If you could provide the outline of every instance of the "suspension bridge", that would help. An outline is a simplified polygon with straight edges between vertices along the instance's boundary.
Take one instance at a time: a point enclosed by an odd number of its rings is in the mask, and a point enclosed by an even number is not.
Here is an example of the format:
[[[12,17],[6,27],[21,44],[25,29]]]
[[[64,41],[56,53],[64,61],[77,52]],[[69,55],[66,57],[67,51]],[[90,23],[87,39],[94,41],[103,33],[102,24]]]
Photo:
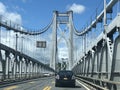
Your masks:
[[[2,15],[0,17],[0,81],[1,85],[5,84],[9,82],[25,81],[26,80],[36,79],[44,76],[44,73],[49,73],[52,75],[57,71],[59,71],[58,62],[59,64],[59,43],[62,39],[65,41],[68,53],[68,58],[66,62],[67,66],[67,69],[71,70],[75,73],[76,77],[76,79],[80,81],[81,83],[90,88],[94,88],[98,90],[120,90],[120,68],[119,70],[120,62],[120,54],[119,56],[120,50],[120,13],[116,11],[116,7],[119,11],[119,0],[111,0],[107,3],[106,4],[106,0],[104,0],[104,4],[105,5],[101,6],[105,8],[100,11],[96,10],[96,12],[91,19],[89,23],[81,30],[77,30],[74,25],[73,20],[73,12],[71,11],[64,12],[54,11],[53,13],[53,17],[51,21],[47,26],[42,29],[38,30],[33,30],[27,29],[20,25],[13,22]],[[52,90],[50,86],[49,89],[43,89],[46,90]],[[30,83],[35,83],[35,81],[30,81]],[[65,25],[65,28],[62,27],[62,25]],[[22,90],[22,89],[15,89],[18,90]],[[12,87],[14,88],[12,89],[16,88],[18,87]],[[51,79],[50,77],[50,81],[51,83]],[[24,89],[23,90],[27,90],[28,89]],[[31,90],[33,89],[28,88]]]

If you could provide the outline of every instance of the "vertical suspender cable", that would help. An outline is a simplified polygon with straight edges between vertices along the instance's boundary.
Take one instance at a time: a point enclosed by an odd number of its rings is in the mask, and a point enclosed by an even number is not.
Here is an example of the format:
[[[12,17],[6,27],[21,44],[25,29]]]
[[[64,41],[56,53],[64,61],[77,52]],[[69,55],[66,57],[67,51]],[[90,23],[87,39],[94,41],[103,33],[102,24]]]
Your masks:
[[[2,29],[0,25],[0,45],[1,43],[1,36],[2,38],[1,34],[1,31]],[[1,48],[1,47],[0,46],[0,48]]]
[[[23,34],[21,34],[21,53],[23,53]]]
[[[117,15],[120,11],[120,0],[118,0],[117,9]]]
[[[24,52],[26,55],[26,36],[24,34],[24,46],[23,44],[24,48]]]
[[[104,29],[105,39],[107,39],[107,32],[106,34],[107,30],[106,32],[107,28],[107,20],[106,7],[106,0],[104,0]]]
[[[104,25],[105,27],[107,23],[107,19],[105,18],[107,18],[106,11],[106,0],[104,0]]]
[[[34,54],[34,58],[36,58],[35,51],[36,53],[36,46],[35,48],[34,52],[35,50]],[[35,43],[37,40],[37,35],[35,35]],[[35,32],[35,31],[34,30],[34,32]]]
[[[10,43],[10,37],[11,39],[10,34],[10,29],[8,32],[8,38],[9,44],[8,42],[9,48],[11,46]]]
[[[1,34],[1,31],[2,29],[0,24],[0,45],[1,43],[1,36],[2,38]],[[2,22],[2,16],[0,14],[0,22]],[[1,45],[0,47],[1,49]]]
[[[16,32],[16,47],[15,49],[17,52],[18,48],[18,34]]]

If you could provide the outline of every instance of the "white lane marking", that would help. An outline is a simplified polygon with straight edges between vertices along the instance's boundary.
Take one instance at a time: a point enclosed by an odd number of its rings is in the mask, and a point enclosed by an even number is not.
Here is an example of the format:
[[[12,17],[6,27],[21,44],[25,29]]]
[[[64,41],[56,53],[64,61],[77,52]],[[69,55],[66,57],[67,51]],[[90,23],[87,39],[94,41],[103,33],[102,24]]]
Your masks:
[[[32,84],[36,82],[27,82]]]
[[[78,83],[88,90],[91,90],[83,84],[81,83],[77,80],[76,79],[77,83]]]

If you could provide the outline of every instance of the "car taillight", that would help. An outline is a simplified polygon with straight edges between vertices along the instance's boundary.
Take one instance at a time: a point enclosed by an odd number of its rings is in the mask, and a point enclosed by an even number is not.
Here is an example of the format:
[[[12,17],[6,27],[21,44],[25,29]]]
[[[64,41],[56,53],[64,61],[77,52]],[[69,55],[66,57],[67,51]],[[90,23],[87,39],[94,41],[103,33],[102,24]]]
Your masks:
[[[72,79],[75,79],[75,76],[73,74]]]
[[[56,79],[59,79],[59,75],[58,76],[57,74]]]

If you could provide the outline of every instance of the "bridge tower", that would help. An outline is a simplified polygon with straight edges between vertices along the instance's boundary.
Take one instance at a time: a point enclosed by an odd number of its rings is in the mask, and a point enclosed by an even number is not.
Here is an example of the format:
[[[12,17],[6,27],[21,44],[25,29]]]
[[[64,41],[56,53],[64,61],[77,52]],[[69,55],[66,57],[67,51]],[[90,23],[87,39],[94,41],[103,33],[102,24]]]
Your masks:
[[[63,24],[68,25],[69,32],[68,41],[67,39],[68,45],[68,51],[69,59],[68,57],[69,63],[69,69],[71,70],[73,63],[73,19],[72,21],[73,16],[73,12],[71,11],[69,11],[65,13],[59,13],[58,11],[54,11],[53,15],[53,19],[52,32],[52,48],[51,52],[52,56],[51,54],[50,67],[52,67],[55,71],[56,67],[57,53],[57,49],[58,51],[57,46],[57,34],[58,24]]]

